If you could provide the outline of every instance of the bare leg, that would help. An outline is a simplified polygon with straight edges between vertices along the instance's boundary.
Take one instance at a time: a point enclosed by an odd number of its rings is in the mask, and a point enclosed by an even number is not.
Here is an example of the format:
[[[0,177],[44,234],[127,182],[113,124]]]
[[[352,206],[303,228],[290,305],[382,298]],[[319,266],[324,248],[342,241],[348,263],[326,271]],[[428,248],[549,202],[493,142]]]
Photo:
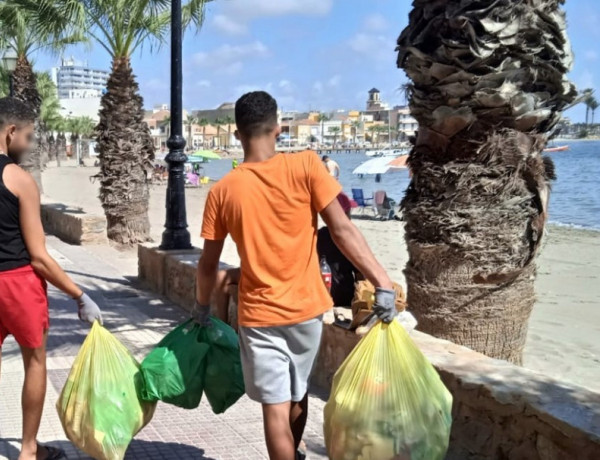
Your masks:
[[[294,440],[295,448],[298,449],[302,440],[307,420],[308,412],[308,395],[307,393],[301,402],[292,402],[290,413],[290,424]]]
[[[42,459],[48,456],[46,452],[38,452],[36,439],[40,424],[46,391],[46,348],[47,330],[44,334],[43,343],[41,347],[37,349],[21,348],[25,370],[25,378],[22,396],[23,424],[23,432],[22,449],[19,460],[27,460]]]
[[[296,456],[296,448],[294,444],[294,438],[290,424],[290,414],[291,406],[290,402],[279,404],[263,404],[263,410],[264,426],[266,442],[270,460],[295,460]]]

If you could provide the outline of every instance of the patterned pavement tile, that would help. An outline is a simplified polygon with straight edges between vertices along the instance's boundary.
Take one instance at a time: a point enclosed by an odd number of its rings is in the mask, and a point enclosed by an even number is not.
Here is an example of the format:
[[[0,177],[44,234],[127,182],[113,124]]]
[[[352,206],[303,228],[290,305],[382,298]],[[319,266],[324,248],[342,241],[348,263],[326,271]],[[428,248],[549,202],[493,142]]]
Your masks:
[[[205,401],[198,409],[189,411],[159,403],[153,421],[131,442],[125,460],[243,460],[260,460],[268,458],[263,437],[261,407],[244,397],[224,415],[214,415]],[[98,303],[102,309],[106,327],[140,360],[166,333],[186,318],[185,313],[175,305],[155,297],[150,293],[136,289],[112,267],[84,248],[67,245],[49,236],[50,251]],[[75,304],[53,288],[49,292],[51,300],[51,330],[48,342],[48,390],[39,439],[65,450],[68,459],[90,459],[67,441],[54,407],[69,372],[71,365],[89,329],[77,320]],[[0,384],[0,459],[16,460],[19,454],[21,422],[20,396],[23,378],[23,370],[18,347],[10,338],[3,348]],[[310,460],[326,459],[322,430],[324,402],[321,395],[316,394],[310,398],[310,411],[305,436]]]

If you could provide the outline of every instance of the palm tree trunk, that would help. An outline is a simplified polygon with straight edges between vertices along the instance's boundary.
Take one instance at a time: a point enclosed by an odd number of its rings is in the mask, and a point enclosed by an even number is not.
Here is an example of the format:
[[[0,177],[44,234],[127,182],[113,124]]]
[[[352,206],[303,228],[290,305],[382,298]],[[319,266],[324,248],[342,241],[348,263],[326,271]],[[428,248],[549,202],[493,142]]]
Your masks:
[[[36,86],[36,77],[31,65],[26,57],[20,56],[17,61],[16,67],[13,73],[13,85],[14,97],[28,104],[36,114],[35,131],[38,142],[23,160],[21,166],[31,174],[36,182],[41,192],[43,192],[41,172],[42,166],[41,152],[43,147],[39,141],[41,137],[41,128],[39,119],[41,100],[39,93]]]
[[[405,222],[409,260],[406,270],[409,308],[417,315],[420,330],[469,347],[493,357],[520,363],[527,333],[527,323],[534,304],[535,259],[540,246],[546,222],[550,180],[554,178],[552,162],[542,157],[546,136],[560,119],[561,112],[577,94],[566,78],[571,63],[570,46],[566,38],[564,17],[559,10],[559,0],[536,0],[524,2],[490,2],[483,8],[480,1],[444,2],[414,0],[409,24],[398,40],[398,63],[412,80],[410,104],[412,114],[419,122],[418,136],[410,157],[412,180],[402,204]],[[512,94],[504,94],[506,81],[515,82]],[[519,104],[524,100],[532,101],[528,108]],[[543,114],[536,111],[537,107],[548,108]],[[514,35],[504,35],[505,30],[512,30]]]
[[[589,124],[589,113],[590,109],[589,104],[588,106],[586,102],[586,114],[585,123],[587,127]]]
[[[154,147],[149,129],[143,120],[143,101],[128,58],[120,58],[114,60],[106,91],[101,100],[100,121],[96,129],[100,167],[100,171],[96,177],[100,180],[100,197],[107,219],[107,232],[109,239],[118,243],[129,245],[150,241],[150,224],[148,216],[149,196],[149,175],[154,157]]]

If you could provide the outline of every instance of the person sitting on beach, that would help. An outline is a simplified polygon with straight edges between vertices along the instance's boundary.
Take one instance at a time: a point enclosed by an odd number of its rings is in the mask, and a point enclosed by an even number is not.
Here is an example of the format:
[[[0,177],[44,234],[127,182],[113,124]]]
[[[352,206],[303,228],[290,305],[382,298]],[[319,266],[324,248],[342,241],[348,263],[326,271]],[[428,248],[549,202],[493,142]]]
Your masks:
[[[317,214],[321,215],[329,227],[333,241],[376,288],[374,312],[385,322],[391,322],[396,315],[395,294],[391,279],[373,255],[363,236],[347,217],[336,198],[342,190],[340,184],[329,175],[314,152],[289,155],[276,153],[276,140],[281,131],[277,121],[278,104],[268,93],[260,91],[245,94],[235,104],[236,138],[242,142],[245,161],[218,182],[209,193],[206,201],[201,235],[204,240],[204,248],[198,264],[196,299],[194,315],[199,324],[209,326],[210,302],[226,237],[230,234],[236,244],[241,261],[238,314],[242,366],[247,396],[262,404],[266,442],[270,460],[296,460],[307,418],[308,404],[308,382],[319,349],[323,327],[323,314],[332,308],[333,302],[322,280],[316,248],[317,232]]]
[[[320,259],[324,257],[331,270],[332,276],[331,295],[335,306],[350,306],[354,297],[356,281],[364,279],[363,275],[359,271],[340,250],[336,245],[327,226],[325,226],[318,230],[317,245],[317,251]],[[344,212],[350,220],[351,217],[351,201],[348,196],[341,192],[337,198]]]
[[[337,162],[336,162],[329,157],[330,156],[324,155],[326,156],[323,156],[322,160],[327,170],[331,176],[337,179],[339,179],[340,172],[340,168]]]

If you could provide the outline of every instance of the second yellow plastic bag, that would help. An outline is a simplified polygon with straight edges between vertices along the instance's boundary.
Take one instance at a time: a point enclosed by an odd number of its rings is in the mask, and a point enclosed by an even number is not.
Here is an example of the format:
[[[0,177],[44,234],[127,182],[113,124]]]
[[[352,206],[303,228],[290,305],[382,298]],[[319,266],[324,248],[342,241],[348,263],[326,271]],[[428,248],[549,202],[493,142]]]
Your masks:
[[[377,323],[349,355],[335,375],[331,395],[325,407],[325,440],[330,460],[442,460],[448,447],[451,422],[452,398],[433,366],[421,352],[397,320],[388,325]]]
[[[94,323],[75,360],[57,404],[58,413],[67,437],[80,449],[97,460],[122,460],[132,439],[152,418],[156,404],[143,402],[138,398],[138,387],[140,383],[139,364],[124,346],[111,334],[98,323]]]

